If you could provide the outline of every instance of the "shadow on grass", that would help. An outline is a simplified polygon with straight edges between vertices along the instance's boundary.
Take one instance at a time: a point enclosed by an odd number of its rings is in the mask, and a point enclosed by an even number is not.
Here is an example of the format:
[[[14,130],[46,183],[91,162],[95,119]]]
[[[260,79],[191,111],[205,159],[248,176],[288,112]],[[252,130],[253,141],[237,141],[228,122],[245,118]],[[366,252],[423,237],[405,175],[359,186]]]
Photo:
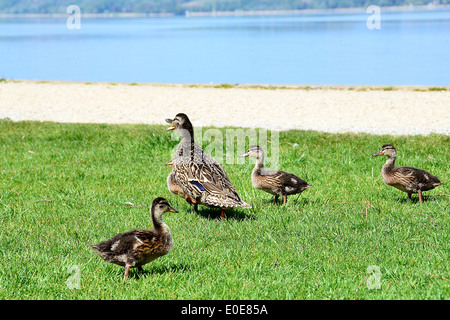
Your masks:
[[[163,265],[153,266],[150,264],[143,266],[142,271],[140,271],[136,268],[130,269],[129,275],[129,279],[137,279],[149,277],[156,275],[162,275],[168,273],[182,273],[191,270],[191,266],[186,264],[178,263],[171,263],[168,265]],[[123,273],[119,274],[118,272],[118,276],[123,276]]]
[[[416,198],[413,194],[410,201],[408,201],[407,196],[403,196],[393,197],[392,200],[396,200],[394,201],[404,204],[410,203],[408,204],[414,204],[419,203],[419,200],[417,195]],[[425,199],[424,197],[424,201],[426,201]]]
[[[315,205],[319,204],[319,202],[316,198],[316,200],[312,200],[306,197],[298,196],[294,197],[293,195],[291,201],[291,202],[296,205],[303,206]]]
[[[312,201],[305,197],[300,195],[291,195],[287,197],[287,201],[285,205],[284,206],[295,205],[304,206],[317,203],[317,201]],[[263,205],[278,207],[283,207],[283,198],[279,198],[277,202],[275,204],[274,200],[274,196],[263,200],[261,201],[265,204]]]
[[[417,194],[415,195],[413,194],[410,201],[408,201],[407,196],[402,197],[402,196],[397,197],[396,200],[398,202],[404,204],[420,204],[418,195]],[[423,202],[432,202],[436,201],[436,197],[433,197],[433,195],[423,195]]]
[[[241,210],[237,209],[229,209],[224,211],[226,216],[225,220],[237,220],[239,221],[251,219],[249,220],[255,220],[256,218],[254,214],[250,214],[243,211],[242,210],[247,210],[249,209],[243,209]],[[212,208],[199,206],[197,212],[195,212],[195,213],[203,218],[211,220],[217,219],[221,220],[221,210],[217,208]]]

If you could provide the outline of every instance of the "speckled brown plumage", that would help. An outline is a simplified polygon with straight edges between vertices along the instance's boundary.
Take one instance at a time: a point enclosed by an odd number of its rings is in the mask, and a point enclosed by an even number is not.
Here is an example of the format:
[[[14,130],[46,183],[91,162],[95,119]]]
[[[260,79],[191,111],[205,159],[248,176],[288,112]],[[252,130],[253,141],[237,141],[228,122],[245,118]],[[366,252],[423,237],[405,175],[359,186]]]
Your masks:
[[[304,180],[293,174],[277,170],[270,170],[264,167],[264,150],[258,146],[251,146],[246,153],[240,155],[244,157],[248,156],[256,158],[256,163],[251,176],[252,184],[255,188],[269,193],[275,195],[274,203],[276,203],[279,197],[283,197],[283,205],[286,204],[287,198],[288,195],[299,194],[308,188],[313,187]]]
[[[136,229],[116,235],[109,239],[101,242],[95,245],[89,245],[105,261],[125,267],[124,279],[128,278],[129,269],[135,267],[142,271],[142,266],[170,252],[173,244],[170,229],[162,220],[162,215],[166,212],[179,212],[170,206],[166,199],[162,198],[157,198],[153,201],[151,210],[153,223],[153,229],[149,230],[141,229]]]
[[[415,193],[419,194],[419,200],[422,204],[423,200],[422,192],[434,189],[436,187],[442,184],[438,178],[430,173],[424,170],[411,167],[399,167],[395,166],[396,155],[396,151],[395,147],[389,144],[386,144],[382,146],[381,150],[372,156],[376,156],[385,155],[388,159],[382,168],[381,175],[383,180],[386,184],[396,188],[408,194],[408,202],[411,198],[411,194]]]
[[[194,206],[192,210],[192,211],[196,213],[198,204],[187,195],[179,185],[177,181],[175,180],[175,176],[174,171],[170,172],[167,178],[167,185],[170,192],[181,197],[186,200],[187,203],[192,205],[193,204]],[[168,162],[167,161],[166,165],[173,165],[173,160],[172,160]]]
[[[172,239],[169,232],[155,232],[152,230],[136,229],[123,233],[119,234],[111,238],[96,245],[91,245],[92,248],[106,261],[117,264],[121,266],[130,265],[130,267],[139,267],[171,251],[172,245]]]
[[[177,129],[181,135],[182,138],[177,148],[175,157],[173,160],[173,166],[174,178],[185,194],[197,203],[213,207],[221,208],[221,218],[225,217],[224,209],[237,207],[250,208],[252,207],[240,198],[236,190],[222,166],[213,158],[205,154],[202,149],[194,140],[194,134],[192,125],[187,115],[180,113],[173,119],[166,119],[166,121],[172,125],[167,130]]]

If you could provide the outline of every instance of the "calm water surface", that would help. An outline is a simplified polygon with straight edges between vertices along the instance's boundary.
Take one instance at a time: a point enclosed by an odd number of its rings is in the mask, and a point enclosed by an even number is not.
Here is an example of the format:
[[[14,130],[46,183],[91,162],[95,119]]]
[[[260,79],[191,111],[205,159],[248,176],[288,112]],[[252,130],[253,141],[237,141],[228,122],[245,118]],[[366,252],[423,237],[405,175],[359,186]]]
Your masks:
[[[81,19],[81,29],[68,30],[65,19],[0,18],[0,76],[10,79],[70,80],[79,81],[207,83],[336,84],[415,85],[450,85],[450,9],[420,11],[416,10],[388,12],[381,11],[381,30],[369,30],[365,22],[370,15],[365,12],[350,13],[277,16],[246,16],[187,18],[183,17],[163,18],[131,18]]]

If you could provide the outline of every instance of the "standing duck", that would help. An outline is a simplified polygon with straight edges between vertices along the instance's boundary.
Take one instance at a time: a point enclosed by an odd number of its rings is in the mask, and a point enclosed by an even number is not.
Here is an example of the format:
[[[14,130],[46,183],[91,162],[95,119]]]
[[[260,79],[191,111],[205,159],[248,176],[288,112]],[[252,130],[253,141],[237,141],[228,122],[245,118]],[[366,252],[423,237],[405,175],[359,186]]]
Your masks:
[[[299,194],[311,186],[305,181],[293,174],[282,171],[268,169],[264,167],[264,153],[263,149],[256,145],[250,147],[246,153],[239,156],[242,157],[256,157],[256,164],[252,172],[251,178],[253,187],[275,195],[274,204],[277,203],[278,197],[283,197],[283,205],[286,204],[288,195]]]
[[[380,151],[371,156],[376,156],[385,155],[388,159],[382,168],[381,174],[384,182],[389,185],[394,187],[408,194],[407,201],[411,201],[411,193],[418,193],[420,203],[423,203],[423,197],[422,192],[430,190],[442,184],[437,177],[424,170],[411,167],[399,167],[395,166],[396,154],[396,148],[390,144],[386,144],[382,146]]]
[[[168,131],[176,129],[180,134],[182,138],[177,148],[175,157],[173,160],[173,171],[175,179],[185,194],[197,203],[203,204],[212,207],[217,207],[221,209],[221,218],[225,218],[225,209],[237,207],[252,208],[247,202],[242,201],[223,168],[215,159],[205,154],[202,149],[194,140],[194,136],[193,127],[187,115],[183,113],[179,113],[172,119],[165,119],[171,126],[167,129]]]
[[[169,227],[162,221],[162,215],[167,212],[179,212],[171,207],[166,199],[159,197],[153,201],[151,209],[151,215],[153,222],[153,229],[149,230],[139,229],[132,230],[127,232],[118,234],[107,240],[94,245],[88,245],[105,261],[125,267],[124,280],[127,280],[130,268],[136,267],[139,271],[143,271],[142,266],[170,252],[172,248],[172,237]]]

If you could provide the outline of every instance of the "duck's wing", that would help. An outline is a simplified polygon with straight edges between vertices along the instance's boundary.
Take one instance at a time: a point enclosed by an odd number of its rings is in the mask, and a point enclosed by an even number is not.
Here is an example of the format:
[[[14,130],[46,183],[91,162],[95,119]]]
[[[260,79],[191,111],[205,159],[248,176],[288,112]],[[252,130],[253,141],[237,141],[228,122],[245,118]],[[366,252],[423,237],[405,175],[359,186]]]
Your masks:
[[[306,181],[293,174],[287,173],[282,176],[283,184],[283,185],[297,189],[301,189],[309,187],[312,187]]]
[[[398,167],[393,170],[392,173],[393,176],[406,185],[410,185],[420,190],[426,191],[431,189],[442,184],[438,178],[430,173],[424,170],[412,167],[408,167]]]
[[[265,168],[263,168],[257,172],[256,177],[260,182],[260,183],[265,185],[271,188],[278,189],[282,188],[283,184],[283,182],[282,177],[287,173],[280,171],[276,170],[272,170]]]
[[[264,168],[260,173],[265,182],[269,185],[275,188],[284,188],[288,191],[289,189],[294,190],[303,190],[311,186],[304,180],[293,174],[278,170],[269,170]]]
[[[191,165],[196,168],[192,171],[192,176],[188,178],[188,183],[201,194],[208,194],[203,197],[208,200],[207,201],[209,205],[220,206],[222,205],[227,207],[242,203],[241,200],[235,188],[232,184],[222,167],[218,164],[208,164],[204,163],[199,165]]]
[[[222,207],[233,207],[238,206],[251,207],[241,200],[236,190],[222,166],[213,158],[205,154],[200,146],[194,143],[194,151],[187,157],[181,154],[174,163],[174,167],[175,177],[178,183],[185,193],[195,200],[208,205]],[[180,151],[185,152],[184,149],[179,148]]]
[[[202,171],[202,175],[206,178],[207,186],[212,187],[210,191],[216,190],[220,190],[220,192],[230,197],[240,200],[239,196],[235,188],[231,182],[227,174],[222,166],[215,159],[205,155],[207,157],[207,161],[205,163],[206,167]]]
[[[126,232],[118,234],[105,241],[100,242],[96,245],[90,245],[96,252],[102,256],[119,255],[127,254],[134,250],[137,244],[145,242],[151,242],[155,240],[156,236],[157,235],[150,230],[137,229]]]

